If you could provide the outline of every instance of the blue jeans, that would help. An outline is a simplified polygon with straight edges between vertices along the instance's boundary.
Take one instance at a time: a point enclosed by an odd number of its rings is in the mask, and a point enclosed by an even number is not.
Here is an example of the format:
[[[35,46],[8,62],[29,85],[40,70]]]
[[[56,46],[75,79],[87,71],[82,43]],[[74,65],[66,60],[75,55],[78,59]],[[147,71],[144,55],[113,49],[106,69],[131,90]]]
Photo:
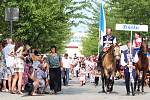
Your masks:
[[[64,73],[63,82],[64,86],[68,85],[69,81],[69,73],[70,69],[68,68],[64,68]]]

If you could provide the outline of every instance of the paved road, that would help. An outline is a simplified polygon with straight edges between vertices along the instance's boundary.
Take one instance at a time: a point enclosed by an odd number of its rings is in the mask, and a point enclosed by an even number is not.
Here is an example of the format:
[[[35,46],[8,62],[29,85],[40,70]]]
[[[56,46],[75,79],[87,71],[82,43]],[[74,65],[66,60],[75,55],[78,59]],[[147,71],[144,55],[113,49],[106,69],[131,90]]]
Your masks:
[[[142,94],[136,94],[136,96],[126,96],[124,81],[123,80],[115,81],[114,91],[110,94],[100,93],[97,92],[101,91],[101,86],[96,87],[92,84],[89,84],[89,83],[82,87],[80,86],[78,81],[75,79],[70,82],[70,86],[64,87],[63,88],[62,93],[57,95],[50,95],[36,96],[23,96],[14,94],[4,93],[1,92],[0,95],[0,100],[120,100],[141,100],[148,99],[150,96],[150,88],[146,87],[145,88],[145,92],[142,96]]]

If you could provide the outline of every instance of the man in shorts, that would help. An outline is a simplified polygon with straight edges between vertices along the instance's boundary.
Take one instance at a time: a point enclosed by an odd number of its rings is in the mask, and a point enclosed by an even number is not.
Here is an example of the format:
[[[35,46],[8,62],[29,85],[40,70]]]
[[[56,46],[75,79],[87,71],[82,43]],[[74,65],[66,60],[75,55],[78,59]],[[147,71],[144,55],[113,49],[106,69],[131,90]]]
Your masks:
[[[3,48],[2,52],[4,56],[4,61],[5,59],[4,63],[5,61],[6,66],[3,70],[3,76],[4,74],[3,83],[3,91],[5,92],[9,91],[10,93],[11,89],[11,86],[12,76],[14,73],[14,47],[15,47],[12,43],[12,39],[7,39],[7,45]],[[8,89],[7,91],[6,84],[6,80],[8,80]]]

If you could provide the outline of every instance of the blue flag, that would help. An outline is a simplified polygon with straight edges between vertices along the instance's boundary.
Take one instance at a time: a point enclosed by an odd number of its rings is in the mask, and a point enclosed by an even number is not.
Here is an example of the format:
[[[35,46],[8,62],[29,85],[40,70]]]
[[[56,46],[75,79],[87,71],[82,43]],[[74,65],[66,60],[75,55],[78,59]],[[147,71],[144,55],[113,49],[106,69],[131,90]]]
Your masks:
[[[99,15],[99,37],[101,41],[103,41],[103,36],[106,35],[106,19],[105,19],[105,13],[104,14],[103,3],[102,3],[104,1],[100,0],[100,15]],[[103,45],[103,44],[100,44]],[[101,43],[102,43],[102,42]]]

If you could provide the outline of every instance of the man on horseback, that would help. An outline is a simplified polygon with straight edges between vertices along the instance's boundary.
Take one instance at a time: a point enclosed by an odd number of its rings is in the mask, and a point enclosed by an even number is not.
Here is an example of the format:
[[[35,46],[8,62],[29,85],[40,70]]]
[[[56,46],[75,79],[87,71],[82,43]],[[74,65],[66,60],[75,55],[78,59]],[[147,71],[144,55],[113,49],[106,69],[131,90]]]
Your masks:
[[[104,36],[102,36],[104,37],[100,39],[102,39],[100,44],[101,46],[101,51],[99,55],[97,67],[98,66],[102,67],[102,60],[105,54],[109,48],[112,44],[116,44],[116,37],[112,35],[112,28],[108,28],[107,31],[106,35]]]
[[[124,68],[125,81],[126,87],[127,95],[130,95],[130,83],[132,80],[133,84],[132,84],[134,87],[134,83],[136,76],[136,71],[134,66],[133,65],[134,61],[135,63],[135,58],[133,58],[133,54],[131,50],[130,52],[131,48],[130,50],[131,43],[129,42],[127,42],[128,49],[124,51],[122,51],[121,58],[121,64]],[[134,95],[134,94],[132,91],[132,95]],[[135,90],[132,89],[133,92]],[[130,75],[131,74],[133,75]]]

